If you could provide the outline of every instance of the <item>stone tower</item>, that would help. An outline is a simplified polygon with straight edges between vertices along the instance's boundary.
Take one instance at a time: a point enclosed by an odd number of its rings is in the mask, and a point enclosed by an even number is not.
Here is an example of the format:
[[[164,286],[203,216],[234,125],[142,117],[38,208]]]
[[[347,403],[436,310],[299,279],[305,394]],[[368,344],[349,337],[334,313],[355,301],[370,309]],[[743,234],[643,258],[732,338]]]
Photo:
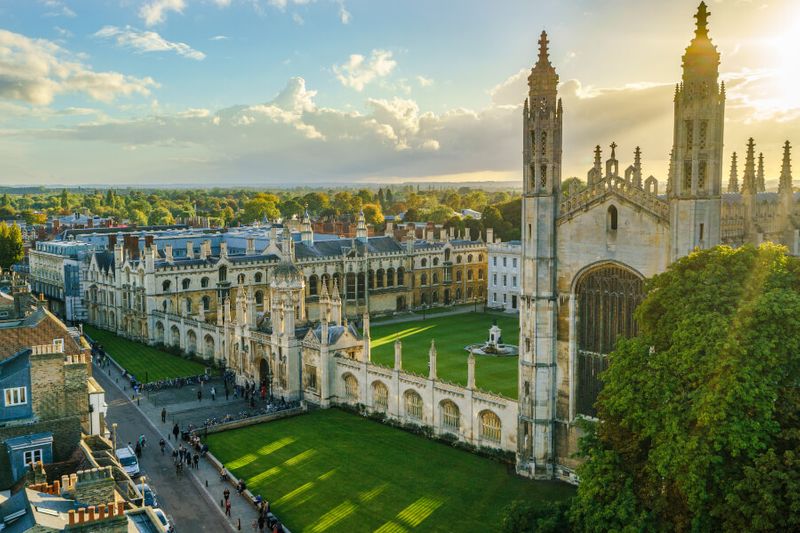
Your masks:
[[[523,110],[523,173],[524,179],[522,205],[522,290],[520,315],[519,398],[518,472],[536,477],[552,477],[554,463],[553,431],[555,414],[556,334],[557,305],[556,300],[556,219],[558,215],[561,180],[562,126],[563,114],[561,102],[557,95],[558,76],[549,59],[547,34],[542,32],[539,42],[539,57],[528,78],[529,94]]]
[[[674,131],[670,178],[671,184],[670,199],[671,235],[670,258],[673,262],[696,248],[706,249],[720,243],[720,223],[725,87],[719,83],[720,54],[709,38],[707,22],[709,15],[705,2],[701,2],[695,16],[697,20],[695,34],[683,57],[683,69],[682,82],[677,86],[674,101]]]

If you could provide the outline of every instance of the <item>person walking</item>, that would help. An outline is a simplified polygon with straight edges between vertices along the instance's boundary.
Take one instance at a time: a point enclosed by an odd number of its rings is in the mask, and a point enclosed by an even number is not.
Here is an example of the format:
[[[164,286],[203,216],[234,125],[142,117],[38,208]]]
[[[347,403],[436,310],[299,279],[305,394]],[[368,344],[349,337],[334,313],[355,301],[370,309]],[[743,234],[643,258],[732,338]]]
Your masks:
[[[226,401],[230,400],[229,399],[229,388],[226,381],[225,386],[225,393]]]
[[[202,391],[199,389],[198,388],[197,395],[198,402],[201,402],[202,400]]]
[[[172,432],[175,438],[176,442],[178,441],[178,436],[180,432],[179,426],[176,422],[173,427],[173,428]]]
[[[226,502],[229,500],[230,496],[230,490],[226,487],[224,491],[223,490],[224,501]]]
[[[199,454],[197,453],[196,452],[193,456],[193,463],[194,469],[199,469]]]
[[[225,501],[225,513],[227,517],[231,517],[231,502],[229,499]]]
[[[159,444],[162,455],[164,455],[165,451],[166,442],[165,441],[162,437],[159,442]]]
[[[162,408],[161,414],[162,424],[166,423],[166,418],[167,412],[165,408]]]
[[[138,441],[134,449],[136,457],[140,459],[141,457],[142,452],[142,448]]]
[[[210,390],[212,401],[215,401],[216,391],[214,386],[212,386]]]

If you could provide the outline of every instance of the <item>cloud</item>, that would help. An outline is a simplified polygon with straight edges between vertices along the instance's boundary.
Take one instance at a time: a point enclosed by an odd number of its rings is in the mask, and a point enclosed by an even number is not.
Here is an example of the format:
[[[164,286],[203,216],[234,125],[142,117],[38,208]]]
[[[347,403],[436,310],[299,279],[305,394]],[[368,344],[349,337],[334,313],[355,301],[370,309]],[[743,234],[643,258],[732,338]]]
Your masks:
[[[427,78],[421,75],[417,75],[419,76],[416,76],[416,80],[418,83],[420,87],[428,87],[433,85],[434,84],[434,80],[430,78]]]
[[[231,0],[213,0],[214,4],[216,4],[218,7],[223,8],[230,6],[231,2]]]
[[[97,38],[114,39],[118,46],[129,48],[141,53],[154,52],[174,52],[181,56],[200,61],[206,58],[204,53],[194,49],[185,43],[176,42],[172,42],[165,39],[157,33],[152,31],[141,31],[129,26],[122,28],[114,26],[105,26],[93,35]]]
[[[119,96],[148,95],[152,87],[157,87],[157,83],[150,77],[138,78],[111,71],[105,72],[96,72],[76,59],[69,53],[54,42],[43,39],[32,39],[23,35],[0,29],[0,98],[18,100],[37,105],[49,105],[57,94],[68,93],[83,93],[93,99],[108,102]]]
[[[350,23],[352,17],[351,13],[347,10],[343,1],[338,2],[339,6],[339,16],[341,23],[346,25]]]
[[[144,21],[147,26],[151,26],[156,25],[166,20],[167,13],[171,11],[179,13],[182,13],[185,8],[186,4],[185,0],[151,0],[142,5],[139,11],[139,17]]]
[[[44,16],[49,17],[59,17],[61,16],[71,18],[76,17],[76,13],[71,9],[61,0],[43,0],[40,2],[50,10],[46,12],[45,11]]]
[[[362,54],[351,54],[347,62],[340,65],[333,65],[333,71],[337,78],[344,86],[352,88],[359,92],[363,90],[365,86],[376,79],[388,76],[396,67],[397,63],[392,57],[392,52],[378,49],[373,49],[369,61]]]
[[[292,19],[295,24],[299,25],[303,25],[304,21],[303,17],[299,14],[295,12],[295,13],[292,14]]]
[[[217,41],[228,40],[229,38],[228,36],[222,35],[217,35],[210,38],[211,41]]]

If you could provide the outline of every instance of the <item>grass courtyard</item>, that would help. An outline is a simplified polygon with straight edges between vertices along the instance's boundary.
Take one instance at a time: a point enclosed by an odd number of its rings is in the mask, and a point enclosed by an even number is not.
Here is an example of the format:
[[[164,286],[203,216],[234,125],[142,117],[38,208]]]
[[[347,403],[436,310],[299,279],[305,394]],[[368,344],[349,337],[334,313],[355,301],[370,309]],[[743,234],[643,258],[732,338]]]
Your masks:
[[[496,531],[504,507],[515,499],[538,500],[562,499],[573,495],[573,487],[557,482],[535,482],[514,476],[505,465],[369,420],[331,408],[296,417],[210,435],[207,439],[211,450],[237,477],[243,477],[251,491],[269,500],[273,511],[293,531],[321,532],[326,531],[434,531],[449,532],[472,531]]]
[[[424,375],[428,375],[428,355],[431,339],[435,340],[437,351],[437,372],[440,379],[463,385],[467,383],[467,359],[469,354],[464,348],[469,344],[487,341],[489,327],[495,319],[502,330],[503,342],[517,345],[519,337],[519,322],[516,316],[482,313],[468,313],[456,315],[433,317],[420,321],[371,326],[372,361],[383,366],[394,367],[394,343],[397,338],[401,340],[403,348],[403,368],[411,372]],[[498,393],[511,398],[518,398],[518,357],[506,357],[476,356],[476,386],[481,389]]]
[[[180,357],[137,342],[120,337],[111,332],[84,325],[84,331],[95,341],[99,342],[107,353],[118,363],[140,381],[154,381],[179,377],[195,376],[204,373],[206,368],[203,364]]]

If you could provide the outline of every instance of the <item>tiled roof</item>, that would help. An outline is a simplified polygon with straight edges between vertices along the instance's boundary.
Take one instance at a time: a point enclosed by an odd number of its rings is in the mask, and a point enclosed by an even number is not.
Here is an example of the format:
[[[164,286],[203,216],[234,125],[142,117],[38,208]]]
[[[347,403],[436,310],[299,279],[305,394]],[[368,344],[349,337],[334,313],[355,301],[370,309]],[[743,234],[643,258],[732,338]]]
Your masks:
[[[23,319],[7,321],[0,321],[0,359],[4,359],[21,351],[39,345],[51,345],[55,339],[64,339],[64,354],[73,355],[84,353],[84,351],[70,335],[65,325],[56,317],[44,308],[39,308]]]

